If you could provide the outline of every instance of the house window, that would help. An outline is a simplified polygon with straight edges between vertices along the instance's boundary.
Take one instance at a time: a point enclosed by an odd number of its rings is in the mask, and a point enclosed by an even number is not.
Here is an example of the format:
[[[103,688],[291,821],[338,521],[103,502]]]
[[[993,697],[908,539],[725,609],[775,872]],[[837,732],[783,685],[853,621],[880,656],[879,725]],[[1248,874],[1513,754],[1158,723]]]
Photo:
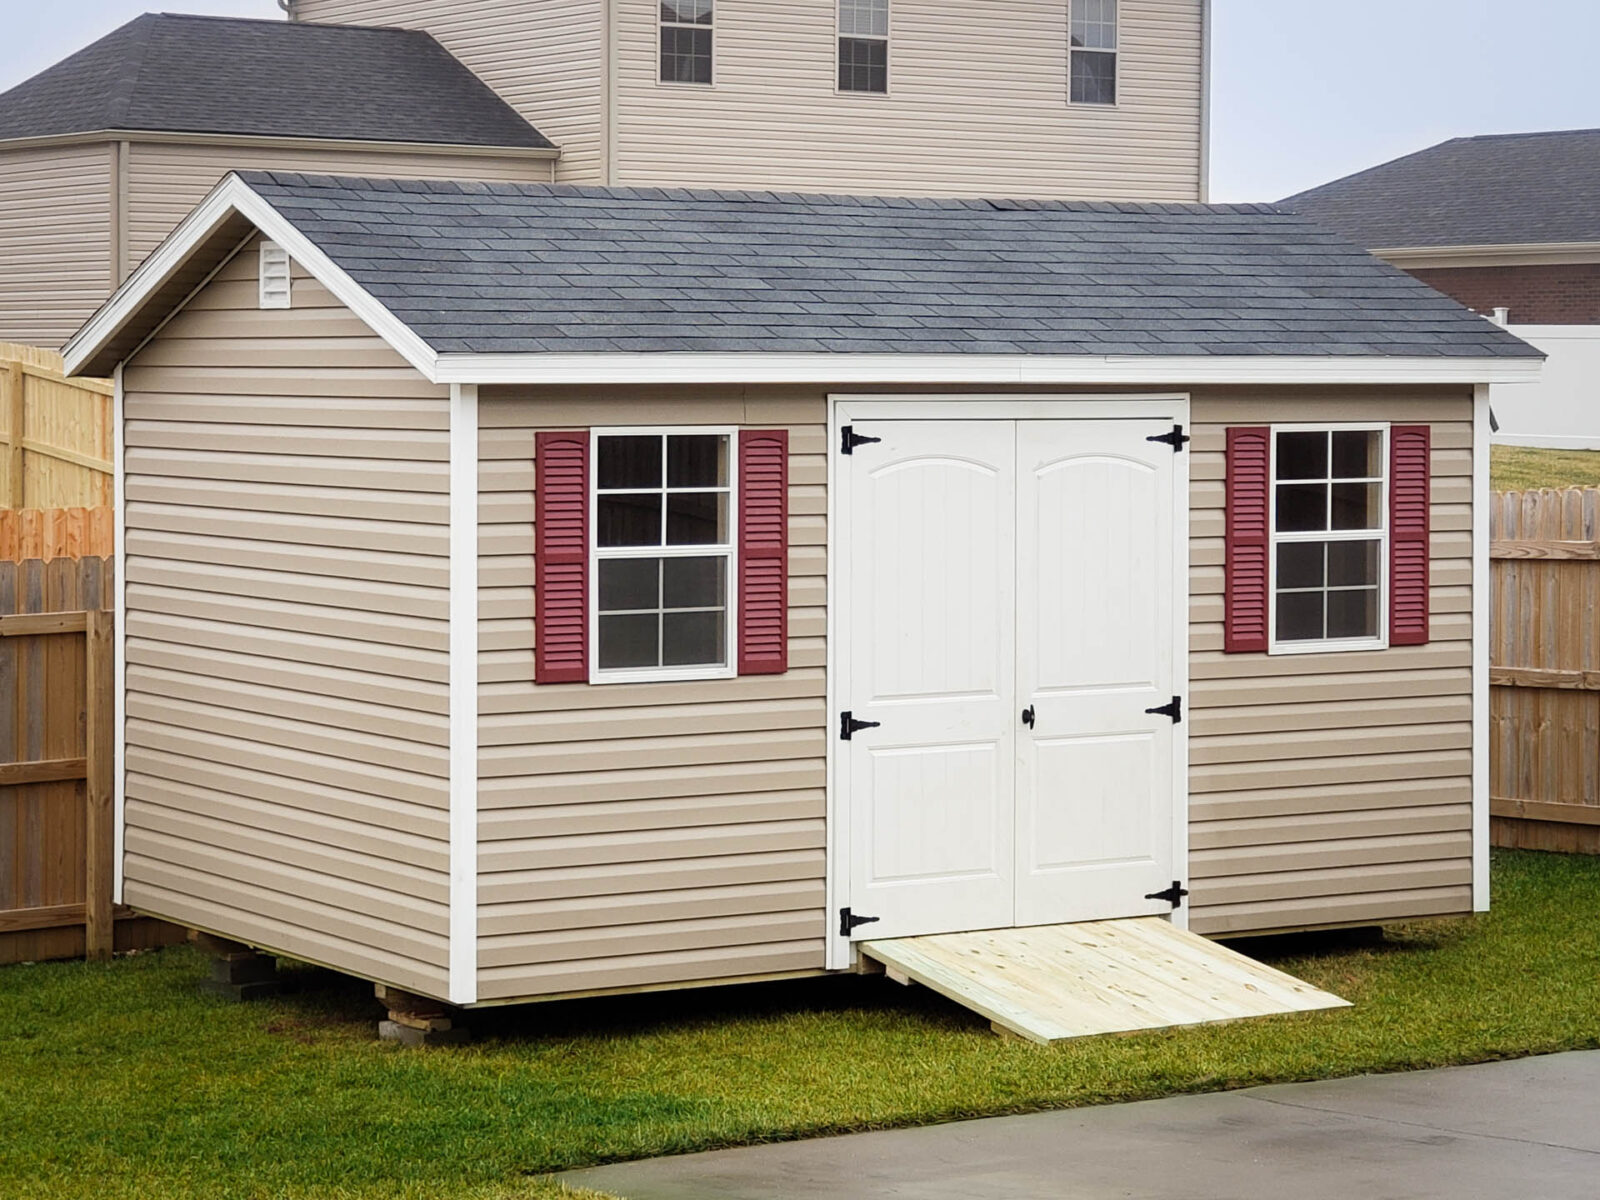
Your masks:
[[[712,84],[713,24],[713,0],[660,0],[660,80],[665,83]]]
[[[889,0],[839,0],[838,17],[838,89],[842,92],[886,93],[888,89]]]
[[[1118,21],[1117,0],[1070,0],[1070,101],[1075,104],[1112,105],[1117,103]]]
[[[735,577],[734,518],[736,500],[731,466],[732,430],[622,431],[594,433],[594,680],[719,678],[734,674],[732,583]]]
[[[1384,647],[1387,526],[1386,427],[1278,427],[1272,434],[1272,574],[1271,649],[1295,651]]]

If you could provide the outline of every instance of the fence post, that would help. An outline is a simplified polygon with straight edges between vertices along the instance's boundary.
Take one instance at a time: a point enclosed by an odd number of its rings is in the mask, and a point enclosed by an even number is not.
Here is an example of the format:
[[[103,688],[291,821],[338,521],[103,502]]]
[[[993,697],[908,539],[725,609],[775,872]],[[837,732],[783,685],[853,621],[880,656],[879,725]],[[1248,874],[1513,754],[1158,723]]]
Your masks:
[[[8,428],[8,507],[19,509],[24,507],[26,497],[24,451],[23,443],[26,403],[26,382],[22,363],[18,361],[0,361],[0,408],[7,412]]]
[[[102,610],[90,610],[86,619],[87,807],[86,832],[86,956],[91,960],[109,960],[114,948],[113,888],[114,884],[114,705],[113,614]]]

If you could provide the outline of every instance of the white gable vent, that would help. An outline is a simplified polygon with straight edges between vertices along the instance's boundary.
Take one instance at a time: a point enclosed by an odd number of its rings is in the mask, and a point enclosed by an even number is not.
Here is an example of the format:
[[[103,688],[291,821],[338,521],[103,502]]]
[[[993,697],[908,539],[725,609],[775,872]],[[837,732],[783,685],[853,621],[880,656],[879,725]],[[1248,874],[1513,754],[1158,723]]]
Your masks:
[[[291,307],[292,298],[291,281],[291,265],[288,252],[278,244],[266,240],[260,246],[260,309],[287,309]]]

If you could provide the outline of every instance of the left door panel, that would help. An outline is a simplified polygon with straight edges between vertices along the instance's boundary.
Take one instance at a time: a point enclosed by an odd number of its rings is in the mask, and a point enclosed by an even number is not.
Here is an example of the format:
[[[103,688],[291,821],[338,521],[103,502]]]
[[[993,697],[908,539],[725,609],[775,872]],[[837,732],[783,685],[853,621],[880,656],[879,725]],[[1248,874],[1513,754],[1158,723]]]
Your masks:
[[[875,722],[840,747],[849,788],[851,903],[856,914],[879,918],[855,936],[875,938],[1008,926],[1013,920],[1015,733],[1015,570],[1016,424],[1009,421],[878,422],[860,431],[883,440],[857,448],[844,470],[848,575],[840,599],[840,660],[846,670],[839,704],[861,722]]]

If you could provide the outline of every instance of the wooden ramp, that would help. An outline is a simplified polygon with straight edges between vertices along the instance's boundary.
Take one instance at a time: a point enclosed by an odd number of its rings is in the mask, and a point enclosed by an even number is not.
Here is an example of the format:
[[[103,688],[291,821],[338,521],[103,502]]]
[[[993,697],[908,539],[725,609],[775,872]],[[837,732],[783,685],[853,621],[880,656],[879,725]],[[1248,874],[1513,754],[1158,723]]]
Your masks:
[[[892,979],[920,983],[990,1019],[996,1030],[1043,1044],[1074,1038],[1342,1007],[1349,1003],[1154,916],[1101,922],[930,936],[862,943],[861,953],[883,965]]]

